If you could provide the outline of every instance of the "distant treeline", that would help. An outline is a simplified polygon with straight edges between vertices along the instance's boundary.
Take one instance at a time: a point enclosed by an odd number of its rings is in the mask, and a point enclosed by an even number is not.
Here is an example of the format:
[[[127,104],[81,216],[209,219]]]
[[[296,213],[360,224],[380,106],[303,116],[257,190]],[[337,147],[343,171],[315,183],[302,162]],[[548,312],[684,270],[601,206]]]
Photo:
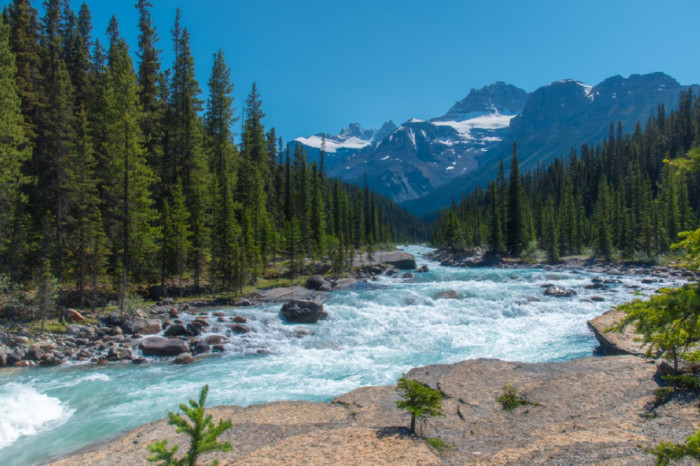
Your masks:
[[[75,13],[67,0],[45,0],[43,18],[28,0],[13,0],[0,17],[0,273],[9,274],[14,282],[43,284],[57,280],[64,286],[75,286],[78,304],[82,305],[88,292],[104,286],[121,292],[122,298],[135,283],[167,283],[179,278],[197,289],[206,284],[229,290],[254,282],[274,260],[289,259],[288,274],[301,272],[304,258],[331,259],[336,267],[343,267],[356,249],[382,243],[427,240],[428,228],[397,205],[363,187],[325,178],[323,161],[309,163],[302,147],[290,154],[273,129],[264,129],[261,100],[254,84],[244,105],[241,144],[234,144],[233,84],[221,50],[215,55],[206,102],[201,100],[188,33],[178,10],[172,31],[173,65],[164,71],[148,0],[139,0],[138,67],[134,66],[126,41],[120,35],[116,18],[109,22],[106,45],[92,38],[91,14],[85,4]]]
[[[497,178],[489,183],[486,189],[477,189],[439,214],[433,229],[432,242],[439,247],[465,248],[482,246],[493,252],[519,255],[535,246],[546,251],[549,260],[554,261],[563,255],[578,254],[589,246],[597,256],[621,259],[644,259],[668,252],[670,245],[678,240],[678,233],[697,228],[700,208],[700,178],[698,174],[686,174],[664,160],[684,157],[691,148],[700,145],[700,101],[689,90],[681,93],[679,108],[667,115],[664,106],[659,106],[657,114],[649,117],[645,128],[638,122],[631,134],[623,135],[622,124],[610,125],[609,137],[594,146],[583,144],[577,153],[573,148],[567,162],[556,158],[549,167],[539,167],[521,177],[518,170],[517,148],[514,144],[509,180],[501,161]]]

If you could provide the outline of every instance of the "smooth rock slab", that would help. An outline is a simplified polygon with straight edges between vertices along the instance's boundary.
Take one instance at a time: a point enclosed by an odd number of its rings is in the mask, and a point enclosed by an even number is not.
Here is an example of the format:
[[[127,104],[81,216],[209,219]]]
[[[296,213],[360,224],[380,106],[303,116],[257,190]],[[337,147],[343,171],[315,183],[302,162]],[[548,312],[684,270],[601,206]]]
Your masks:
[[[152,336],[144,339],[139,346],[145,356],[176,356],[182,353],[189,352],[189,345],[186,341],[178,339],[165,338],[157,336]]]
[[[396,408],[397,394],[393,386],[363,387],[336,398],[332,403],[278,402],[243,407],[231,406],[207,408],[215,423],[220,419],[230,419],[235,427],[223,433],[219,440],[231,443],[232,451],[210,453],[200,458],[204,465],[216,458],[227,465],[270,464],[300,465],[315,464],[371,465],[380,464],[422,465],[433,464],[463,465],[470,464],[563,464],[654,465],[654,458],[641,449],[663,440],[681,442],[696,430],[694,424],[700,421],[700,414],[693,404],[671,402],[657,409],[657,417],[647,417],[657,384],[654,379],[656,366],[634,356],[585,357],[564,363],[544,363],[532,364],[481,359],[446,365],[433,365],[411,370],[406,376],[442,391],[446,396],[442,403],[445,417],[431,419],[423,432],[426,437],[439,437],[452,446],[439,456],[419,438],[408,435],[409,416]],[[188,441],[184,434],[177,435],[164,419],[138,428],[108,443],[102,442],[61,460],[56,464],[73,465],[146,464],[146,445],[164,439],[186,450]],[[520,407],[506,412],[496,400],[506,383],[511,383],[526,399],[540,404]]]
[[[624,312],[613,309],[587,322],[588,327],[592,330],[601,347],[605,353],[611,355],[628,354],[640,356],[644,356],[649,346],[643,344],[641,335],[635,333],[634,325],[630,325],[625,328],[623,332],[617,332],[611,329],[616,326],[624,316]]]

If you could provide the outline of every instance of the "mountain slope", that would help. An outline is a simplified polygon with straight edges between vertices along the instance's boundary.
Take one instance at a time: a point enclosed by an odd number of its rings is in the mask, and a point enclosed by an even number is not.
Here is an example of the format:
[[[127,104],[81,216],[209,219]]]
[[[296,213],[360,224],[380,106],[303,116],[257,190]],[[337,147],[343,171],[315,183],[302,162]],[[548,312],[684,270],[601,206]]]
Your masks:
[[[472,90],[466,98],[456,103],[444,116],[428,121],[413,119],[385,134],[390,128],[385,126],[370,137],[358,135],[351,139],[346,135],[358,133],[350,130],[351,126],[338,135],[327,138],[326,147],[330,147],[328,141],[342,141],[343,147],[328,155],[326,164],[328,175],[352,182],[366,178],[373,190],[397,201],[404,201],[417,198],[428,193],[459,175],[475,170],[480,166],[480,157],[501,141],[506,134],[511,119],[522,110],[527,98],[526,92],[511,85],[499,82],[478,90]],[[317,155],[321,138],[315,136],[310,138],[298,138],[294,141],[304,144],[312,157]]]
[[[500,144],[481,157],[479,167],[442,185],[423,197],[402,203],[408,210],[419,215],[425,215],[449,204],[452,198],[459,198],[460,194],[479,185],[483,186],[495,176],[499,161],[510,157],[513,143],[517,141],[521,172],[530,170],[538,164],[546,164],[558,156],[566,156],[571,148],[579,148],[582,143],[595,143],[607,136],[611,124],[621,123],[623,132],[632,132],[637,121],[644,124],[649,116],[656,113],[659,104],[664,104],[666,112],[678,107],[680,91],[689,89],[663,73],[653,73],[645,75],[632,75],[628,78],[617,76],[609,78],[594,87],[572,80],[559,81],[540,88],[531,94],[521,113],[512,120],[507,134]],[[692,84],[693,91],[697,93],[700,87]]]

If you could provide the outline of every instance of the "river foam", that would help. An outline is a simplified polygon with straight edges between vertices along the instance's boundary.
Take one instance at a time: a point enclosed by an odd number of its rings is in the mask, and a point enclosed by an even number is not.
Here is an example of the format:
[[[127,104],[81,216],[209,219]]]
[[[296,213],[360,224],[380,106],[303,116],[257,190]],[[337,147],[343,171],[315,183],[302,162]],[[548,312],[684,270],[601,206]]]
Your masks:
[[[0,387],[0,430],[0,448],[7,447],[23,436],[30,436],[35,435],[43,430],[55,427],[65,422],[73,414],[58,399],[39,392],[30,386],[12,382]]]

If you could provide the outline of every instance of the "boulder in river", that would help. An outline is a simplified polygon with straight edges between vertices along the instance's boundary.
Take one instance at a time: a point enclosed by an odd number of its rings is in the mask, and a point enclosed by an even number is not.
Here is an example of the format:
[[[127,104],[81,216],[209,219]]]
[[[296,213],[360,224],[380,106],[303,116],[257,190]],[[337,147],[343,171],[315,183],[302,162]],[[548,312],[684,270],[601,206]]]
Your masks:
[[[387,264],[392,265],[401,270],[412,270],[416,268],[416,263],[415,258],[412,254],[400,251],[393,251],[391,252],[384,252],[379,255],[379,262]]]
[[[189,364],[193,362],[194,362],[194,358],[190,353],[186,352],[185,353],[181,353],[175,358],[174,363],[177,364]]]
[[[145,335],[150,335],[159,333],[162,329],[160,320],[156,319],[150,319],[142,317],[129,317],[119,326],[127,333]]]
[[[435,299],[458,299],[458,293],[454,290],[446,290],[438,292],[435,296]]]
[[[307,279],[306,284],[306,288],[313,290],[320,290],[326,282],[324,277],[321,275],[312,275]]]
[[[415,272],[420,273],[425,273],[429,272],[429,269],[427,265],[422,265],[416,269]]]
[[[164,335],[168,337],[181,336],[186,336],[191,335],[187,328],[184,324],[173,324],[168,326],[164,333]]]
[[[574,290],[554,285],[547,287],[544,292],[544,295],[548,296],[561,297],[571,297],[577,294]]]
[[[288,322],[299,323],[315,323],[320,319],[326,318],[327,314],[323,308],[323,304],[319,302],[311,300],[292,299],[284,304],[281,309],[281,314]]]
[[[145,356],[177,356],[177,355],[185,352],[189,352],[190,348],[187,342],[183,340],[170,338],[165,338],[157,336],[152,336],[144,339],[140,344],[140,348]]]

